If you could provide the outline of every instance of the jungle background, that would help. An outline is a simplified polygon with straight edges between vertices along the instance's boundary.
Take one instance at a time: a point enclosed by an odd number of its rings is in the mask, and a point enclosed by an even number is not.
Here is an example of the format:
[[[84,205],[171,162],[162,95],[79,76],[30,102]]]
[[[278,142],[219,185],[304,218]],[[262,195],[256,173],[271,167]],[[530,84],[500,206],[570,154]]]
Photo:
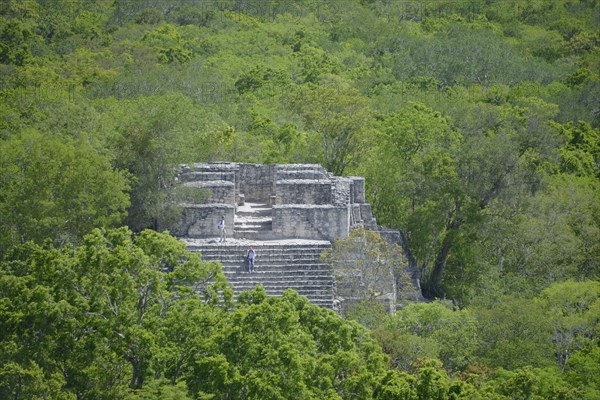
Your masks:
[[[466,1],[338,0],[248,1],[155,0],[3,0],[0,7],[0,398],[14,399],[600,399],[600,167],[600,4],[598,0]],[[421,285],[428,302],[408,304],[389,315],[378,304],[365,300],[345,318],[314,306],[293,292],[269,299],[260,287],[234,301],[218,264],[204,262],[163,230],[181,213],[177,205],[186,193],[177,187],[175,164],[220,160],[263,163],[318,163],[337,175],[365,175],[368,199],[380,225],[401,230],[404,256],[421,271]]]

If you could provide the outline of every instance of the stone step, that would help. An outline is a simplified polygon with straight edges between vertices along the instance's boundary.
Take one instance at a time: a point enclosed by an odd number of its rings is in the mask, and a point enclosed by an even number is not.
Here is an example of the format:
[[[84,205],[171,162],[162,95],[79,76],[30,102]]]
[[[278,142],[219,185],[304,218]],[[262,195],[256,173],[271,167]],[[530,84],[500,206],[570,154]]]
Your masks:
[[[332,248],[328,241],[316,241],[312,244],[309,240],[307,244],[302,241],[296,241],[290,240],[289,243],[282,241],[268,241],[255,243],[254,246],[258,248],[271,249],[281,249],[285,250],[301,248]],[[222,243],[211,241],[189,239],[184,241],[188,247],[212,249],[221,249],[228,248],[243,247],[245,244],[235,243]]]
[[[250,280],[239,280],[230,282],[233,286],[235,290],[240,291],[249,286],[253,287],[259,284],[263,285],[266,288],[270,288],[274,289],[279,288],[292,288],[298,291],[311,290],[322,290],[332,294],[333,282],[323,282],[319,283],[313,282],[313,283],[304,281],[300,282],[278,281]]]
[[[301,295],[305,296],[314,304],[328,308],[333,308],[333,294],[334,280],[330,265],[323,263],[320,257],[323,250],[331,248],[331,243],[324,241],[278,241],[270,240],[254,242],[249,236],[262,234],[272,221],[269,217],[241,216],[236,215],[234,237],[244,236],[246,240],[234,240],[230,243],[203,242],[191,240],[187,242],[188,250],[199,253],[204,261],[216,261],[221,263],[223,272],[234,290],[235,296],[244,291],[252,290],[258,285],[262,285],[269,296],[280,296],[286,289],[291,288],[295,290]],[[257,252],[254,272],[248,272],[245,257],[247,249],[250,243]]]
[[[241,209],[241,211],[239,207],[235,214],[236,219],[237,218],[250,218],[254,217],[258,218],[263,217],[271,217],[272,213],[272,209],[270,208],[247,209]]]
[[[226,275],[229,282],[244,282],[249,281],[254,282],[256,281],[283,284],[312,284],[319,285],[326,284],[324,285],[332,284],[334,280],[332,277],[322,276],[303,276],[299,277],[295,276],[271,276],[256,271],[254,272],[247,272],[240,274]]]
[[[331,273],[331,270],[329,266],[325,265],[314,264],[309,266],[303,265],[294,266],[290,265],[285,266],[281,265],[274,266],[269,264],[255,264],[255,268],[256,272],[267,273],[273,273],[286,274],[295,273],[299,276]],[[240,264],[238,265],[229,265],[222,267],[223,273],[240,273],[236,271],[246,271],[246,264]]]
[[[320,267],[302,268],[304,267],[296,268],[283,268],[279,266],[263,265],[256,264],[255,267],[255,273],[268,274],[272,276],[290,276],[301,277],[308,276],[315,277],[324,276],[328,277],[331,276],[331,270],[328,266]],[[245,266],[227,266],[222,268],[223,273],[228,274],[238,274],[241,272],[245,272]]]
[[[226,172],[220,171],[216,172],[206,171],[191,171],[179,175],[180,179],[185,182],[212,181],[225,181],[234,182],[235,178],[234,172]]]
[[[330,293],[323,294],[315,293],[308,293],[308,295],[304,294],[302,294],[310,299],[325,301],[326,300],[332,301],[333,297],[334,296]],[[234,298],[235,298],[240,294],[246,291],[250,291],[255,289],[255,287],[259,285],[257,283],[257,285],[248,289],[240,291],[234,292]],[[281,295],[284,291],[288,289],[289,288],[286,288],[281,291],[275,292],[269,290],[265,290],[269,295],[273,294],[277,295]],[[292,288],[290,288],[296,291],[300,294],[296,289]]]
[[[324,299],[316,298],[311,298],[307,296],[305,296],[311,303],[322,308],[333,309],[334,309],[333,304],[334,303],[333,298],[322,298]],[[271,297],[280,297],[283,295],[281,294],[277,293],[275,294],[268,294],[270,298]],[[234,296],[234,301],[237,297],[238,296]]]
[[[319,255],[326,249],[290,249],[286,250],[276,249],[264,249],[251,244],[253,248],[257,251],[257,255],[269,256],[273,255],[290,257],[291,256],[306,256]],[[234,254],[244,254],[248,247],[249,246],[240,246],[240,247],[220,249],[219,250],[207,249],[200,249],[188,250],[201,253],[205,257],[216,257]]]
[[[333,284],[322,283],[322,284],[313,283],[282,281],[265,281],[257,279],[258,280],[243,280],[237,281],[235,286],[235,290],[245,290],[243,289],[239,289],[249,286],[253,287],[259,284],[263,285],[266,289],[293,288],[296,290],[300,290],[304,291],[308,290],[327,291],[331,291]]]
[[[273,262],[280,260],[288,262],[293,261],[320,261],[322,252],[291,252],[287,253],[273,252],[266,252],[260,249],[257,249],[253,247],[256,253],[257,259],[261,259],[266,261]],[[200,253],[201,258],[206,261],[219,261],[223,263],[232,262],[236,262],[243,259],[246,255],[247,247],[235,251],[231,251],[224,254],[220,254],[201,252]]]
[[[255,231],[264,230],[272,230],[272,220],[266,221],[257,221],[239,222],[235,222],[234,227],[234,233],[237,233],[245,231],[250,231],[257,230]]]
[[[216,254],[226,254],[230,252],[247,248],[247,245],[239,245],[231,246],[226,243],[220,245],[217,241],[216,245],[210,246],[205,246],[191,245],[187,246],[189,251],[198,251],[208,253],[208,252]],[[321,252],[326,249],[331,247],[318,247],[314,246],[308,247],[297,246],[299,247],[269,247],[261,246],[258,241],[257,243],[252,243],[252,245],[255,249],[270,252],[282,253],[303,252]]]
[[[319,262],[319,260],[306,260],[302,262],[293,262],[282,260],[274,260],[273,262],[269,262],[263,259],[257,259],[254,264],[256,268],[261,268],[261,270],[284,271],[291,271],[296,270],[303,271],[326,270],[330,270],[330,265]],[[225,271],[230,270],[234,270],[248,264],[240,259],[239,261],[229,262],[221,262],[222,269]],[[217,260],[203,260],[206,261],[219,261]]]
[[[279,259],[268,260],[264,258],[257,258],[254,263],[256,267],[270,268],[276,270],[285,270],[296,269],[303,270],[322,269],[324,270],[329,269],[328,264],[323,263],[316,259],[291,260]],[[240,257],[230,261],[210,260],[205,259],[202,261],[216,261],[221,263],[223,269],[239,267],[246,264],[245,260]]]
[[[262,285],[269,296],[280,295],[284,292],[289,289],[295,290],[299,294],[307,297],[310,299],[317,297],[319,297],[322,299],[334,297],[330,288],[321,289],[317,289],[297,287],[292,286],[284,287],[267,287]],[[237,287],[233,292],[236,294],[253,290],[258,286],[262,284],[257,284],[242,286]]]
[[[325,294],[309,293],[301,293],[296,290],[300,295],[304,296],[313,304],[322,307],[326,308],[333,309],[333,295],[329,293]],[[265,290],[268,296],[273,297],[280,297],[284,292]],[[233,294],[234,301],[242,293],[245,291],[249,291],[254,290],[255,286],[243,291],[235,292]]]
[[[333,301],[333,296],[331,292],[327,293],[320,293],[308,291],[303,292],[293,288],[290,289],[297,291],[299,295],[305,296],[311,301],[317,300],[322,301]],[[283,294],[288,288],[284,288],[280,290],[270,290],[264,289],[268,296],[279,296]],[[235,299],[239,294],[247,291],[251,291],[255,289],[257,285],[256,286],[252,286],[239,291],[234,291],[233,295]]]
[[[280,252],[266,252],[263,250],[253,247],[256,253],[256,256],[264,260],[274,261],[279,260],[291,261],[295,260],[299,261],[304,260],[319,260],[321,256],[322,252],[319,251],[311,252],[304,251],[300,252],[288,252],[284,253]],[[240,249],[233,250],[222,254],[211,252],[200,252],[201,258],[204,260],[217,260],[223,262],[239,260],[246,256],[247,247]]]
[[[265,288],[265,292],[270,296],[276,295],[280,295],[288,289],[292,289],[296,291],[301,295],[306,296],[310,300],[314,298],[320,298],[321,300],[325,300],[329,298],[333,299],[333,296],[331,290],[313,290],[311,289],[307,290],[303,290],[298,288],[290,287],[282,287],[278,288]],[[234,290],[234,295],[247,291],[254,290],[257,285],[250,285],[240,290]]]
[[[199,252],[205,257],[219,256],[227,254],[243,254],[249,246],[245,245],[243,246],[229,246],[211,247],[189,246],[186,249],[191,252]],[[271,254],[321,254],[324,250],[329,249],[324,247],[320,248],[310,247],[312,248],[290,248],[286,249],[278,248],[267,248],[261,247],[253,243],[251,243],[254,249],[262,255]]]
[[[305,251],[289,252],[267,251],[253,247],[256,253],[256,256],[266,260],[279,260],[277,259],[286,260],[316,260],[320,259],[322,252],[320,251]],[[224,253],[208,252],[199,252],[203,260],[218,260],[222,262],[225,262],[229,260],[234,260],[245,257],[248,247],[246,247],[239,249],[232,249]]]
[[[260,215],[262,214],[271,215],[272,211],[272,207],[267,204],[255,203],[247,202],[243,205],[237,207],[236,212],[237,215],[246,216]]]

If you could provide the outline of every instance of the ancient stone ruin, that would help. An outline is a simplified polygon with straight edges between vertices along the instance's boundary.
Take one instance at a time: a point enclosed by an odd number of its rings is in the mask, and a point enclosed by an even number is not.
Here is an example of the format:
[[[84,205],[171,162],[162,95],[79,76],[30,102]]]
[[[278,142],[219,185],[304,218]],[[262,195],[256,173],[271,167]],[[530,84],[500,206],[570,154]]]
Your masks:
[[[202,200],[183,204],[184,214],[181,222],[170,231],[186,242],[189,250],[202,252],[203,259],[221,261],[224,271],[236,294],[262,284],[269,295],[280,295],[288,288],[292,288],[315,304],[330,308],[337,308],[334,296],[334,280],[330,265],[321,262],[320,255],[323,250],[331,247],[331,241],[348,236],[353,228],[378,229],[369,204],[365,200],[365,182],[363,177],[336,177],[324,170],[320,165],[304,164],[278,165],[220,162],[212,162],[182,166],[179,178],[188,191],[197,190]],[[248,245],[252,245],[257,252],[256,273],[247,273],[244,259]],[[218,224],[224,216],[228,241],[220,244]],[[416,273],[414,281],[419,285]]]
[[[186,187],[202,190],[208,195],[201,204],[185,204],[185,218],[173,233],[179,236],[191,238],[209,238],[215,236],[215,228],[223,215],[231,237],[260,240],[289,239],[333,240],[347,236],[350,230],[359,227],[376,228],[370,205],[365,202],[364,177],[337,177],[327,172],[320,165],[267,165],[240,163],[201,163],[192,167],[184,166],[179,176]]]

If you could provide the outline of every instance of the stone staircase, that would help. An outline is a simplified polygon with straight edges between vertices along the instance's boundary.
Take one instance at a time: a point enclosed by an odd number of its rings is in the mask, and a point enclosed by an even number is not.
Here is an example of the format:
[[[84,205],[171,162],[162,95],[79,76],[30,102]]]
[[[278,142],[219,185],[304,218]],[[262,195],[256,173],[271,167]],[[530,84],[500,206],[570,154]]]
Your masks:
[[[255,240],[259,238],[260,235],[272,230],[272,209],[268,204],[251,203],[247,202],[242,206],[238,206],[234,219],[234,238],[242,238]]]
[[[291,288],[295,290],[301,295],[306,296],[313,304],[323,307],[334,309],[333,292],[334,279],[329,265],[321,262],[320,255],[323,250],[331,247],[331,243],[327,241],[294,240],[252,241],[232,239],[224,243],[199,239],[183,239],[186,243],[189,251],[200,252],[204,261],[217,261],[221,262],[224,274],[233,287],[235,296],[244,291],[253,289],[261,283],[269,296],[280,296],[286,289]],[[255,261],[255,272],[249,273],[244,259],[248,245],[252,245],[258,255]]]

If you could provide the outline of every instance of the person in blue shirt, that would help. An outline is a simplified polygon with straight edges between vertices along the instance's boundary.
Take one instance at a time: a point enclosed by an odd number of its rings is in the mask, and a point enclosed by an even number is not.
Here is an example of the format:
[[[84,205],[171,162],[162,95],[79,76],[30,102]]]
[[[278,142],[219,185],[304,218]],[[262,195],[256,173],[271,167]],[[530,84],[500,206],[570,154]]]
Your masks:
[[[247,252],[248,268],[249,272],[254,272],[254,261],[256,257],[256,253],[252,247],[253,246],[249,246]]]

